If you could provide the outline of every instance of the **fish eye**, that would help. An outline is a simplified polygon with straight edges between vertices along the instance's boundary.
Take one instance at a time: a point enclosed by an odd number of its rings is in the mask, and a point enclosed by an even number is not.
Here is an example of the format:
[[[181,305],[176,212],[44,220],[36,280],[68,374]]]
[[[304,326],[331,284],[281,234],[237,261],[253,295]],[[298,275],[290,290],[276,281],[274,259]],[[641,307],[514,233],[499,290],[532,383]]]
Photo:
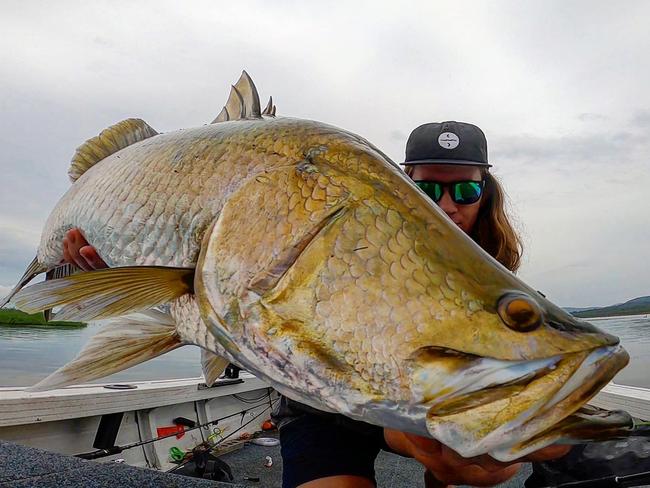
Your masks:
[[[530,297],[520,294],[510,293],[501,297],[498,302],[497,311],[503,322],[511,329],[518,332],[529,332],[538,328],[542,323],[542,312],[538,304]]]

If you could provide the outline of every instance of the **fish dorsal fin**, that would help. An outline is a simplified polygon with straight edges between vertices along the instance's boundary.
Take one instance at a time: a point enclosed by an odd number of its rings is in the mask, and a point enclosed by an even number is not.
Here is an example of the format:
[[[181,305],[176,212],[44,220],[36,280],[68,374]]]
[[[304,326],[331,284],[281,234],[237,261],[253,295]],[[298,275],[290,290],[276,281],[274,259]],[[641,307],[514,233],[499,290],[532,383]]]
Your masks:
[[[211,123],[215,123],[233,120],[261,118],[262,115],[259,96],[256,88],[252,80],[246,71],[243,71],[241,76],[235,85],[232,85],[228,100],[226,104],[219,114]],[[275,110],[273,106],[273,114],[267,113],[265,108],[265,115],[274,115]]]
[[[270,97],[266,107],[265,108],[262,112],[262,115],[275,116],[276,110],[275,104],[274,106],[273,103],[272,97]]]
[[[73,183],[91,167],[103,159],[130,145],[158,134],[154,129],[141,119],[130,118],[117,123],[104,130],[98,135],[88,140],[77,149],[72,159],[68,172],[69,177]]]
[[[241,119],[245,118],[246,114],[246,109],[244,101],[242,96],[239,91],[235,86],[231,86],[230,94],[225,106],[226,113],[228,114],[229,120],[237,119]]]

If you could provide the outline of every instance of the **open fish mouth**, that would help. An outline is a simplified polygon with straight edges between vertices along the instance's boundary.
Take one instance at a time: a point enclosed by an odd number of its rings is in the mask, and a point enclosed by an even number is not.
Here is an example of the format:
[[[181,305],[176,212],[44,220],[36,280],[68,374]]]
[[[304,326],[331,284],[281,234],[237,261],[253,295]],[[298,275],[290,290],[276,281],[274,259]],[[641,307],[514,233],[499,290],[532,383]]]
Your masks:
[[[602,416],[591,416],[583,411],[573,415],[627,364],[629,356],[620,345],[610,345],[591,350],[530,361],[505,361],[486,358],[474,358],[454,351],[454,359],[445,361],[449,382],[445,388],[431,383],[425,389],[426,377],[433,378],[431,367],[422,369],[412,377],[428,407],[426,424],[429,432],[433,437],[448,445],[453,445],[460,454],[467,457],[488,453],[502,461],[510,461],[560,440],[577,441],[581,439],[610,436],[613,431],[630,427],[630,416],[610,416],[605,423]],[[429,366],[432,354],[439,356],[442,351],[427,351]],[[453,353],[445,350],[446,356]]]

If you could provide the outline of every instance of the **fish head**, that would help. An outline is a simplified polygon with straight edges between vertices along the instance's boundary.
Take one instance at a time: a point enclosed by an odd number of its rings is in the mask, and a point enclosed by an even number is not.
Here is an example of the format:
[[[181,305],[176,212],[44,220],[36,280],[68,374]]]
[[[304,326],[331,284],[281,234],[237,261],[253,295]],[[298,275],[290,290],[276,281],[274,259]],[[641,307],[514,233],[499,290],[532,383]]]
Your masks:
[[[203,313],[216,335],[239,348],[233,354],[247,367],[268,380],[284,394],[308,404],[380,425],[432,436],[466,456],[490,452],[504,460],[553,442],[558,437],[548,433],[579,409],[627,363],[628,357],[616,338],[565,312],[504,268],[466,235],[380,151],[354,135],[329,130],[328,134],[306,144],[297,162],[250,178],[230,200],[208,234],[199,259],[196,288]]]

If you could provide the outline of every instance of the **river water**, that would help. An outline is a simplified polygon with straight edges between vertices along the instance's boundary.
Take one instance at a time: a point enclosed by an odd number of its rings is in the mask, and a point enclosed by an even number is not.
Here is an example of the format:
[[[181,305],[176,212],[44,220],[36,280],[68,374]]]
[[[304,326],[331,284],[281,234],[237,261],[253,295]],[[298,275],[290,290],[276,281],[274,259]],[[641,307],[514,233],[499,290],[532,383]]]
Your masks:
[[[92,323],[85,328],[75,329],[46,326],[33,327],[0,325],[0,386],[25,386],[33,384],[73,358],[87,340],[99,330],[102,324]],[[631,362],[615,379],[616,383],[650,388],[650,317],[646,315],[595,319],[589,319],[596,326],[621,338],[621,342],[630,354]],[[160,357],[98,381],[102,383],[192,377],[201,376],[199,347],[185,346]]]

